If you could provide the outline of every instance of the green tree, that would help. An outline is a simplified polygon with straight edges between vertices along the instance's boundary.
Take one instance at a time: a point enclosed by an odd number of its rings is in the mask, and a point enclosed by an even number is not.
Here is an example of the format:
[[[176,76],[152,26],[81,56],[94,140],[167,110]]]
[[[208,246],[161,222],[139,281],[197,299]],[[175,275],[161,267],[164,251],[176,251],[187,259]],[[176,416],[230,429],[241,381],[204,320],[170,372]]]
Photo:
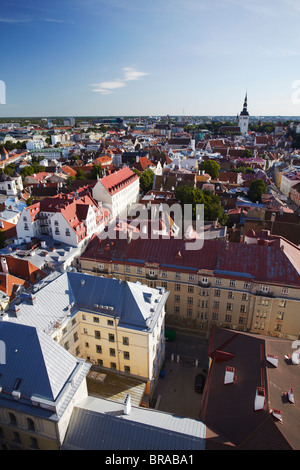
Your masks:
[[[262,179],[255,179],[251,181],[249,189],[248,194],[249,199],[253,202],[261,202],[261,195],[266,193],[267,189],[265,183]]]
[[[253,158],[253,151],[252,153],[249,149],[245,149],[242,155],[242,158]]]
[[[140,186],[141,188],[145,193],[152,189],[153,185],[154,177],[155,176],[153,170],[152,171],[149,167],[148,169],[144,171],[140,178]]]
[[[220,165],[216,162],[212,160],[209,160],[201,162],[200,166],[200,170],[204,170],[207,173],[213,178],[211,179],[216,179],[219,174],[220,170]]]
[[[76,174],[75,178],[81,180],[85,180],[87,178],[86,174],[83,170],[79,168],[76,173]]]
[[[203,190],[185,185],[181,185],[176,188],[175,192],[175,196],[177,200],[181,202],[184,211],[184,205],[188,204],[192,205],[192,215],[194,220],[196,217],[196,205],[201,203],[204,207],[204,220],[209,221],[214,221],[218,219],[219,222],[224,225],[227,221],[227,214],[225,214],[223,209],[220,203],[219,197],[212,192],[208,190]]]
[[[27,207],[31,205],[32,205],[34,199],[31,195],[26,201],[26,203]]]
[[[94,164],[90,172],[89,173],[89,179],[94,180],[96,180],[98,175],[100,178],[102,177],[103,169],[101,165]]]

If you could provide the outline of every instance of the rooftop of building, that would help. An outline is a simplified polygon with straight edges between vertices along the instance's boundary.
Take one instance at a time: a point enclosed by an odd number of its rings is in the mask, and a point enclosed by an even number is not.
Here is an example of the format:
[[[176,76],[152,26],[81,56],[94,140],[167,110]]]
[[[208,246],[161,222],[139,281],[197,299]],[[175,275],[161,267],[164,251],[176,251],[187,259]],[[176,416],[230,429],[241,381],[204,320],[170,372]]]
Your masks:
[[[285,239],[272,236],[270,240],[264,240],[254,245],[234,243],[218,240],[203,239],[203,244],[196,244],[195,232],[189,239],[187,232],[184,237],[172,235],[168,228],[165,235],[154,234],[151,230],[144,234],[144,227],[134,229],[138,232],[128,239],[128,234],[131,230],[131,226],[115,225],[114,239],[103,238],[100,233],[91,240],[80,259],[91,260],[95,262],[108,262],[140,265],[147,263],[156,263],[160,269],[169,269],[177,271],[188,270],[194,273],[202,269],[209,270],[213,276],[221,273],[231,276],[247,277],[257,282],[287,284],[300,287],[300,249]]]
[[[200,418],[213,432],[211,441],[208,434],[207,445],[209,449],[218,448],[218,440],[229,443],[241,449],[262,450],[299,449],[300,445],[299,421],[300,409],[297,403],[297,394],[300,388],[298,365],[294,364],[290,357],[293,352],[293,345],[292,341],[260,335],[253,335],[220,328],[213,328],[210,340],[209,355],[212,361],[204,392],[202,410]],[[295,400],[294,404],[290,402],[287,395],[291,387],[294,391]],[[227,367],[231,368],[232,380],[225,384],[225,376],[227,372]],[[256,400],[256,396],[258,387],[261,391],[260,397],[265,398]],[[263,402],[260,407],[259,401]]]

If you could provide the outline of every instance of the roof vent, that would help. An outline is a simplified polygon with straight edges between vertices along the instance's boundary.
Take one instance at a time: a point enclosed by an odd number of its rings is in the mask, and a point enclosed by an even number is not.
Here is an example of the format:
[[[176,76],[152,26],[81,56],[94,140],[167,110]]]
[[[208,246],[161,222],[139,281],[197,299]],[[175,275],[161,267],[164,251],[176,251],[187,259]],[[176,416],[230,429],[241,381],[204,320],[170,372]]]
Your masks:
[[[292,363],[296,365],[298,365],[300,361],[299,360],[299,352],[293,352],[291,359],[292,359]]]
[[[128,395],[127,393],[125,399],[123,403],[124,407],[124,414],[129,415],[131,411],[131,401],[129,393]]]
[[[21,392],[20,392],[16,390],[15,389],[12,393],[13,396],[15,400],[19,400],[21,397]]]
[[[261,410],[264,409],[265,403],[265,389],[261,387],[257,387],[256,392],[254,407],[255,411]]]
[[[232,367],[226,366],[225,372],[224,383],[225,384],[229,384],[234,382],[234,377],[235,369]]]
[[[291,387],[288,392],[287,395],[289,402],[294,405],[295,404],[294,397],[294,391],[292,387]]]
[[[271,364],[276,367],[278,366],[278,357],[273,355],[267,354],[267,361]]]
[[[81,281],[81,286],[84,286],[85,285],[85,281],[83,278]]]
[[[272,409],[274,410],[271,410],[272,415],[279,421],[282,423],[283,423],[281,411],[277,409]]]

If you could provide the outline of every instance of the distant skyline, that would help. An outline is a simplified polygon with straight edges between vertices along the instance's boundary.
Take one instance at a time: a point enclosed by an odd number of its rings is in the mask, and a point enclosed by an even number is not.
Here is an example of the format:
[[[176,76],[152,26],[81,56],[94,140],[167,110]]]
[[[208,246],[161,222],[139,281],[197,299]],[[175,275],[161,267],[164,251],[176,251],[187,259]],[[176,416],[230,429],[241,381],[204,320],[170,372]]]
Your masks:
[[[250,116],[300,116],[300,72],[299,68],[300,44],[300,4],[298,0],[253,0],[248,4],[241,0],[125,0],[25,0],[2,0],[0,14],[0,38],[1,42],[0,79],[6,84],[6,104],[0,104],[0,117],[61,116],[85,116],[194,115],[235,116],[241,112],[246,91],[248,95],[248,109]]]

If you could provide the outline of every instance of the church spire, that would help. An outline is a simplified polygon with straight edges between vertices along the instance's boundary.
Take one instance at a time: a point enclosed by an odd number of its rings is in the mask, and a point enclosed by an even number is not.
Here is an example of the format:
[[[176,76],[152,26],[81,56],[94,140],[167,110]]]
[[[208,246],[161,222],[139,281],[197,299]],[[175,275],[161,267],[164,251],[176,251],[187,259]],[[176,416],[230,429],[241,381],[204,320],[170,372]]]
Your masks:
[[[248,116],[249,114],[247,108],[247,91],[245,97],[244,102],[243,109],[241,113],[241,115]]]

